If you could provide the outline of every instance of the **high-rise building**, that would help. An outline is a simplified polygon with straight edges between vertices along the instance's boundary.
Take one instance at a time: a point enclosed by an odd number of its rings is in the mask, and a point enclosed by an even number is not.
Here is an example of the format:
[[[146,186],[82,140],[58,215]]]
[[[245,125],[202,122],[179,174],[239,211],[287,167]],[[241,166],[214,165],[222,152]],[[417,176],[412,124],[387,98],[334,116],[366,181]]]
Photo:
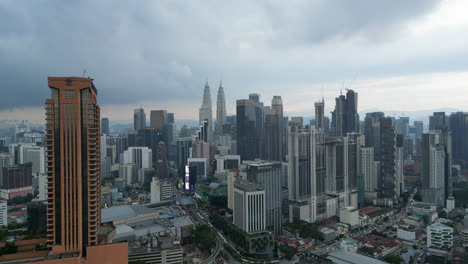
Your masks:
[[[260,94],[256,93],[252,93],[250,94],[249,95],[249,100],[253,101],[255,105],[255,128],[254,132],[257,139],[257,142],[255,146],[256,148],[257,158],[261,156],[263,151],[264,142],[263,131],[264,120],[264,116],[263,109],[264,111],[264,106],[263,102],[260,101]],[[281,105],[281,113],[282,111],[282,103]],[[279,100],[280,102],[281,104],[281,100]]]
[[[138,178],[138,169],[136,165],[137,164],[130,163],[127,163],[119,165],[119,178],[122,179],[123,183],[127,186],[133,185],[133,184],[137,182]]]
[[[226,104],[224,92],[224,89],[222,85],[222,81],[221,81],[218,89],[217,102],[216,129],[216,133],[219,135],[223,134],[222,133],[223,124],[226,122]]]
[[[136,131],[142,129],[144,129],[146,126],[146,115],[143,108],[139,108],[134,110],[134,130]]]
[[[51,98],[46,100],[47,110],[46,114],[47,148],[47,168],[49,189],[47,217],[48,221],[47,229],[48,243],[52,248],[52,254],[72,253],[76,252],[86,256],[86,247],[98,245],[98,240],[97,236],[101,218],[101,211],[100,148],[100,109],[97,103],[97,91],[91,78],[75,78],[49,77],[49,86],[51,90]]]
[[[167,123],[170,124],[174,124],[175,122],[175,120],[174,113],[167,113]]]
[[[7,202],[5,201],[0,201],[0,227],[6,227],[8,224],[7,211]]]
[[[152,168],[153,162],[153,157],[152,150],[147,147],[129,147],[123,154],[123,159],[122,164],[135,164],[137,168],[138,172],[138,179],[141,183],[143,180],[143,169]]]
[[[232,210],[233,210],[234,206],[234,183],[238,180],[240,171],[238,170],[230,170],[227,175],[227,193],[228,191],[227,197],[228,195],[227,207]]]
[[[5,166],[12,165],[13,163],[13,158],[11,154],[7,153],[0,153],[0,169]]]
[[[234,194],[233,223],[242,230],[248,233],[254,233],[264,231],[266,227],[266,211],[265,190],[259,185],[248,181],[244,181],[236,181],[234,187]]]
[[[377,198],[378,183],[379,162],[374,160],[374,149],[371,147],[361,147],[361,168],[363,175],[365,183],[365,195],[366,199],[372,200]]]
[[[191,138],[179,138],[177,141],[177,162],[176,162],[178,170],[183,171],[184,166],[187,165],[187,160],[190,156],[191,154],[192,140]]]
[[[247,179],[262,186],[265,192],[266,224],[267,227],[272,227],[275,235],[278,235],[282,233],[282,216],[281,218],[282,208],[281,190],[282,180],[282,164],[278,162],[266,162],[259,161],[247,165]]]
[[[325,104],[323,98],[321,101],[317,102],[316,101],[314,105],[315,107],[315,124],[314,124],[317,129],[325,129],[324,118],[324,110]]]
[[[335,99],[335,109],[332,113],[332,131],[335,136],[344,136],[350,132],[359,132],[359,116],[357,112],[358,104],[358,94],[351,89],[347,89],[346,97],[343,95],[341,95]]]
[[[463,169],[468,169],[468,113],[460,112],[450,114],[450,130],[452,134],[452,153],[453,163],[461,165]]]
[[[316,129],[312,127],[303,127],[295,123],[291,123],[288,127],[288,179],[289,201],[289,217],[290,221],[297,219],[314,222],[318,219],[318,215],[323,215],[326,208],[317,205],[317,201],[322,199],[325,192],[325,175],[324,134],[322,129]]]
[[[397,170],[397,162],[398,156],[397,147],[403,147],[401,146],[397,146],[397,135],[392,125],[392,119],[387,117],[380,120],[380,131],[381,135],[380,140],[381,145],[380,154],[380,162],[381,166],[379,186],[380,190],[380,197],[385,204],[391,205],[397,202],[399,195],[397,192],[398,185]]]
[[[384,116],[384,112],[375,112],[371,113],[366,113],[365,122],[364,120],[365,126],[364,130],[365,140],[365,147],[374,147],[374,160],[379,161],[381,154],[381,131],[380,133],[381,125],[381,120]]]
[[[45,173],[45,148],[43,147],[34,146],[30,146],[28,147],[22,148],[22,152],[21,163],[26,163],[31,162],[32,164],[32,172],[37,174],[41,173],[41,174]]]
[[[99,246],[99,229],[101,222],[100,135],[100,109],[97,103],[97,91],[91,78],[65,77],[48,77],[48,84],[51,90],[51,98],[46,100],[46,134],[48,189],[47,204],[47,244],[51,247],[51,255],[61,255],[61,258],[75,258],[74,263],[79,262],[83,258],[87,258],[87,263],[128,263],[128,253],[126,244],[109,245]],[[113,256],[108,256],[111,251]]]
[[[152,180],[150,188],[151,190],[151,203],[154,203],[162,201],[168,199],[172,197],[172,190],[170,182],[159,180],[158,181],[156,177],[153,177]]]
[[[236,128],[237,140],[237,152],[241,157],[242,160],[253,160],[258,157],[258,140],[257,127],[256,102],[251,100],[237,100],[237,118],[236,116],[237,124]]]
[[[31,162],[23,164],[13,165],[6,166],[1,168],[0,173],[0,198],[5,200],[9,200],[15,197],[20,196],[25,196],[28,194],[33,194],[34,192],[32,185],[32,163]]]
[[[448,126],[448,120],[447,120],[445,112],[434,112],[432,116],[429,117],[429,130],[447,130]]]
[[[154,129],[157,129],[162,131],[167,123],[167,111],[165,110],[152,110],[150,113],[150,127]]]
[[[451,195],[451,167],[450,163],[451,149],[451,135],[449,132],[441,130],[432,130],[427,133],[422,134],[422,155],[421,159],[422,199],[425,202],[433,203],[444,207],[446,199]]]
[[[272,102],[272,108],[266,108],[265,106],[264,113],[264,159],[274,161],[280,161],[284,160],[285,154],[283,150],[283,110],[282,101],[280,96],[274,96]]]
[[[102,118],[101,121],[101,133],[106,135],[108,136],[110,131],[109,126],[109,119],[107,118]]]
[[[203,101],[203,102],[199,110],[199,122],[201,125],[202,121],[207,120],[208,122],[208,142],[212,142],[213,138],[213,130],[212,109],[212,102],[211,97],[210,88],[207,81],[204,88]]]

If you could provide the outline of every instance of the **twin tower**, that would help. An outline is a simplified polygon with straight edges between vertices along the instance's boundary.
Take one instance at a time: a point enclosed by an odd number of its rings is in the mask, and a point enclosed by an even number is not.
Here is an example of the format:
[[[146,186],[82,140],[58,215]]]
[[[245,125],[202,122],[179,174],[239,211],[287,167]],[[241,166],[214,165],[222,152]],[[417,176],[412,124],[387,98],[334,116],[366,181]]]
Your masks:
[[[213,128],[212,105],[210,87],[207,80],[204,89],[203,102],[199,110],[199,120],[201,124],[204,121],[208,121],[208,142],[213,142]],[[215,134],[222,134],[222,127],[226,120],[226,104],[223,85],[221,80],[218,90],[217,100],[216,119]]]

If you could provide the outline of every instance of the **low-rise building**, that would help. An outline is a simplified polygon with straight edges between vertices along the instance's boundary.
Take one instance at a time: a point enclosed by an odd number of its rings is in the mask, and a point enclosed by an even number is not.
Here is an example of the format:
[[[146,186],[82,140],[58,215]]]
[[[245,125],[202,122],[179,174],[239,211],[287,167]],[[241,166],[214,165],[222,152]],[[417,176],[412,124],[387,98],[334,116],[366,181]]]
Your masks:
[[[397,238],[400,239],[408,241],[412,241],[416,240],[416,236],[415,229],[408,228],[402,227],[398,227],[397,230]]]
[[[350,225],[350,227],[354,227],[359,225],[360,224],[359,217],[359,212],[356,208],[352,207],[344,207],[340,209],[340,213],[339,215],[341,224],[342,223],[344,223]]]
[[[436,223],[431,225],[427,227],[427,247],[431,248],[440,249],[444,249],[444,250],[452,248],[453,244],[453,228],[450,227],[440,223]]]

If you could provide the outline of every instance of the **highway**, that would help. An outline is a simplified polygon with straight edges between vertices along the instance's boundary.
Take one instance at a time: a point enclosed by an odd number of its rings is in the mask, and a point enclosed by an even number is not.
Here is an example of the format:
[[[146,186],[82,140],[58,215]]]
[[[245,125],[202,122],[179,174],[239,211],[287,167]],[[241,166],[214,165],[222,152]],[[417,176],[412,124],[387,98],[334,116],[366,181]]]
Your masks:
[[[209,258],[202,262],[202,264],[207,264],[212,263],[219,254],[223,246],[223,242],[218,232],[212,225],[209,221],[207,221],[197,212],[191,209],[190,208],[190,213],[196,218],[200,225],[201,224],[205,224],[209,226],[212,231],[216,234],[215,249]]]

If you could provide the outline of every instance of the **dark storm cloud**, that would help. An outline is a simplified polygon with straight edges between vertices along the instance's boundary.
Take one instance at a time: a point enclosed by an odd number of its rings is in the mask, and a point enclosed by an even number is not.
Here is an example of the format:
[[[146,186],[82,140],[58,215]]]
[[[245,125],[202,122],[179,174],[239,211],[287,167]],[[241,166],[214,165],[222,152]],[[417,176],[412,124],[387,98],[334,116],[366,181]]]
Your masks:
[[[245,83],[256,84],[275,73],[267,58],[278,55],[278,51],[299,46],[316,45],[333,40],[341,41],[356,37],[372,42],[390,39],[402,29],[407,22],[421,16],[433,9],[437,2],[432,0],[408,1],[279,1],[275,2],[259,1],[86,1],[15,1],[0,1],[0,74],[2,95],[0,101],[0,109],[42,105],[49,92],[47,88],[46,76],[81,76],[83,68],[94,78],[100,94],[100,103],[133,104],[147,100],[193,100],[201,96],[201,87],[206,77],[219,78],[232,75],[232,86],[243,87],[236,92],[246,94],[250,91]],[[243,55],[242,46],[252,45],[262,50],[261,54]],[[285,77],[289,72],[282,72]]]

